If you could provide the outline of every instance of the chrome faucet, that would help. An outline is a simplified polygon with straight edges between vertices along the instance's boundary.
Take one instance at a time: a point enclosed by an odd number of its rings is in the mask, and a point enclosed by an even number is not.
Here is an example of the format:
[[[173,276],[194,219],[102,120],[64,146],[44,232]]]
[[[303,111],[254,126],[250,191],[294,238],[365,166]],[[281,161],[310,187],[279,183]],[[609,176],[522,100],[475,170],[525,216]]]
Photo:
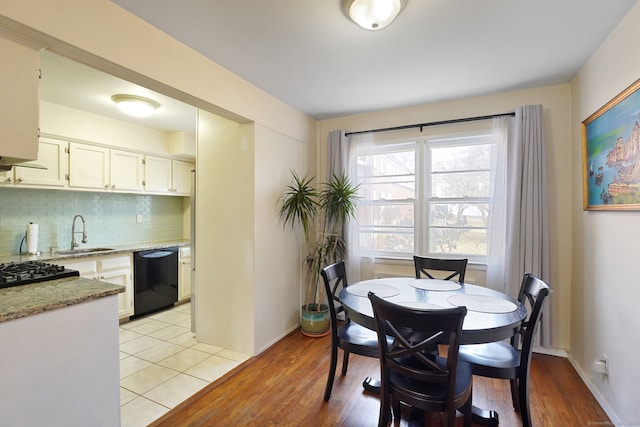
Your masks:
[[[83,227],[82,234],[82,243],[87,243],[87,239],[86,224],[85,220],[82,215],[77,214],[79,215],[75,215],[73,221],[72,225],[71,238],[72,236],[71,245],[71,250],[75,249],[79,244],[76,242],[75,235],[77,233],[81,233],[75,231],[75,227],[76,219],[79,218],[81,219]]]

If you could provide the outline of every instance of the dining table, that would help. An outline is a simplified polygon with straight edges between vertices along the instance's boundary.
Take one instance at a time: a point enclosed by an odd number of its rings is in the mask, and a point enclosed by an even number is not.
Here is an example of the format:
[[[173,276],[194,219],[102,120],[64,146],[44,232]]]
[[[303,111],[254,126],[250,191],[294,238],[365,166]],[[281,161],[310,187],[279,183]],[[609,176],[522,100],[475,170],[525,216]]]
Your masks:
[[[478,344],[499,341],[510,338],[517,333],[527,314],[526,307],[519,301],[501,292],[483,286],[438,279],[419,279],[411,277],[391,277],[365,280],[354,283],[342,289],[339,294],[339,299],[345,310],[349,319],[367,328],[375,331],[375,322],[372,308],[368,295],[370,291],[384,299],[402,306],[421,309],[441,309],[464,305],[468,309],[464,321],[460,344]],[[473,406],[474,422],[495,427],[499,423],[498,412]],[[379,382],[368,377],[362,385],[370,392],[379,394]]]

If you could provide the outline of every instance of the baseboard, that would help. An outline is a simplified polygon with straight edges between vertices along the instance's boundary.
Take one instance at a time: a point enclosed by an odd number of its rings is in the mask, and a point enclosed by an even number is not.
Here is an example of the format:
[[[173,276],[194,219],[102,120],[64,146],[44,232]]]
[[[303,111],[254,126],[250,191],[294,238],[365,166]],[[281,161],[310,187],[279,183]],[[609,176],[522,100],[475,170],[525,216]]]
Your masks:
[[[256,351],[256,356],[260,354],[266,350],[271,347],[286,336],[295,331],[299,329],[299,325],[295,325],[290,328],[284,331],[284,333],[267,343]]]
[[[533,352],[542,354],[547,355],[568,358],[568,353],[563,349],[540,347],[536,346],[533,350]]]
[[[615,427],[622,427],[630,425],[622,423],[612,408],[593,383],[590,378],[580,366],[575,359],[568,355],[567,358],[589,390],[605,412]]]

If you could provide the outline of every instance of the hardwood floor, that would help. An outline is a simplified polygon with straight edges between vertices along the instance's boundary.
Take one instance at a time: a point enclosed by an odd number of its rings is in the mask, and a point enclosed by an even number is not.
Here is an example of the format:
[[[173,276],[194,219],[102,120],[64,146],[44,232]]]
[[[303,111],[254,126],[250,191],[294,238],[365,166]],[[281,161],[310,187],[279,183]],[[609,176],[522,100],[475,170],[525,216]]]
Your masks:
[[[347,376],[340,375],[342,351],[330,402],[324,402],[323,397],[329,362],[330,337],[308,338],[298,331],[289,335],[269,349],[213,383],[154,422],[152,426],[353,426],[376,426],[378,421],[379,398],[362,391],[362,381],[366,376],[379,377],[378,360],[351,354]],[[535,354],[531,365],[531,409],[534,426],[568,426],[609,425],[610,421],[568,361],[563,358]],[[474,377],[474,403],[479,406],[496,410],[500,417],[500,427],[522,426],[519,415],[512,407],[508,381]],[[438,426],[441,418],[431,415],[424,421],[403,419],[399,426]],[[461,417],[456,425],[463,426]]]

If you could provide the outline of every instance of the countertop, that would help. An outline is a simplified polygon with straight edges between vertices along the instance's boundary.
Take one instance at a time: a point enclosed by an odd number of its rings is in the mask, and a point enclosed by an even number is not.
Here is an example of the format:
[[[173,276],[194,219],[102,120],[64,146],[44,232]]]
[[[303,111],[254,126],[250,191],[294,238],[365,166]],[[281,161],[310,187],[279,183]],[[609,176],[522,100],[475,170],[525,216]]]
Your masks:
[[[0,256],[0,263],[22,262],[34,260],[37,261],[50,262],[54,264],[63,264],[65,259],[72,259],[119,254],[152,249],[158,249],[177,246],[180,247],[191,245],[189,240],[177,240],[173,241],[154,242],[144,243],[139,243],[120,245],[102,245],[93,247],[109,248],[113,250],[96,252],[63,254],[55,252],[43,252],[38,255],[30,255],[26,254],[14,255]],[[77,249],[82,250],[92,247],[88,245],[81,245]]]
[[[77,277],[66,278],[0,289],[0,323],[10,320],[28,316],[77,304],[117,294],[125,291],[125,287],[104,282]]]

